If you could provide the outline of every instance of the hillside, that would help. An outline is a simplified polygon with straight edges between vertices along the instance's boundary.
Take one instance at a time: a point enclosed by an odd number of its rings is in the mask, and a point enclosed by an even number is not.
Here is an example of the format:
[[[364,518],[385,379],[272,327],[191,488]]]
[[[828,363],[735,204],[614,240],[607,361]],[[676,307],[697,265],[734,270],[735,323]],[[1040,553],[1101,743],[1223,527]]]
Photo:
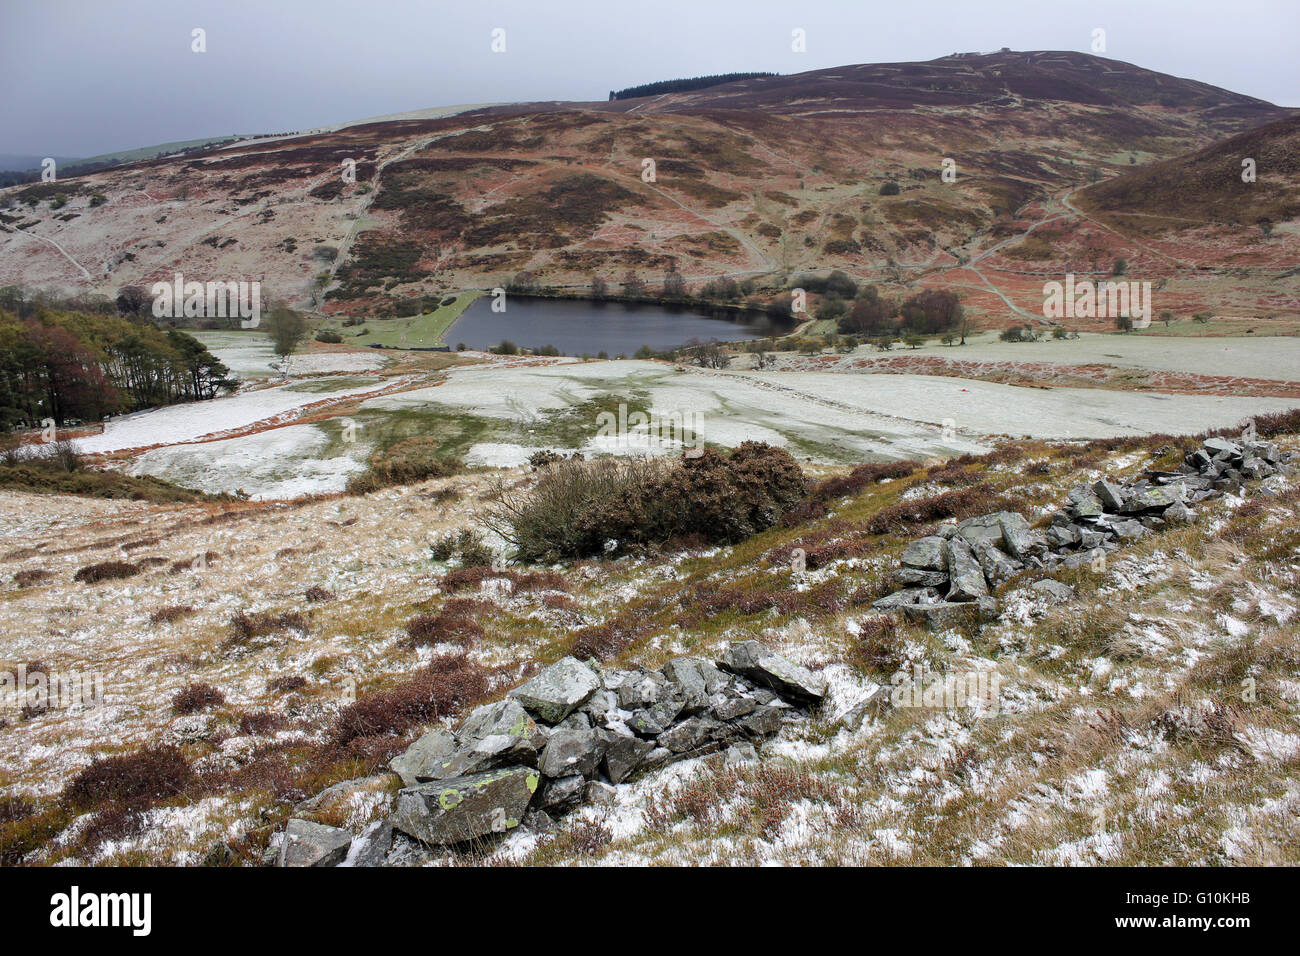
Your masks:
[[[50,285],[111,295],[123,285],[185,276],[261,279],[268,294],[329,314],[394,315],[449,291],[505,285],[521,272],[545,286],[585,288],[595,274],[614,284],[630,271],[654,285],[674,266],[693,285],[716,276],[753,277],[770,294],[786,274],[834,269],[896,288],[918,283],[955,288],[979,320],[998,327],[1040,314],[1043,277],[1101,272],[1121,257],[1142,277],[1165,282],[1175,309],[1250,316],[1297,311],[1272,297],[1270,270],[1293,253],[1294,233],[1280,228],[1274,240],[1209,268],[1234,267],[1232,274],[1197,275],[1197,264],[1129,239],[1078,214],[1068,197],[1085,183],[1186,153],[1287,114],[1262,101],[1100,57],[1073,53],[1007,53],[947,57],[925,63],[865,65],[744,80],[703,89],[613,102],[514,104],[439,117],[359,124],[323,133],[264,139],[182,157],[139,162],[93,176],[3,191],[0,212],[0,284]],[[955,161],[955,183],[941,178],[945,158]],[[340,175],[345,159],[355,162],[355,183]],[[654,181],[643,180],[646,159],[654,160]]]
[[[1084,189],[1076,200],[1081,209],[1104,215],[1108,223],[1148,235],[1191,230],[1207,226],[1221,228],[1281,223],[1300,218],[1300,114],[1266,124],[1187,155],[1156,163]],[[1243,160],[1254,160],[1254,181],[1243,181]]]
[[[1149,865],[1295,864],[1296,734],[1297,481],[1284,460],[1298,449],[1294,414],[1259,419],[1257,444],[1157,436],[1078,443],[1027,441],[925,467],[914,461],[828,473],[778,525],[733,544],[495,569],[454,541],[482,515],[492,476],[475,473],[362,495],[267,503],[153,505],[0,492],[0,607],[8,667],[35,673],[105,675],[104,708],[29,706],[5,728],[0,860],[12,863],[256,864],[281,859],[289,818],[322,826],[354,865],[622,863],[1118,864]],[[478,705],[493,701],[569,653],[593,662],[620,704],[595,720],[653,739],[647,720],[683,707],[650,708],[660,666],[687,657],[730,661],[749,639],[784,659],[739,671],[769,678],[794,707],[749,680],[732,680],[726,721],[766,715],[749,750],[678,741],[656,760],[583,791],[537,791],[551,813],[505,820],[506,833],[452,848],[419,846],[386,826],[402,783],[387,763],[414,774],[413,740],[431,747]],[[904,581],[949,579],[924,570],[927,533],[978,540],[985,512],[1009,528],[1008,508],[1023,515],[1025,567],[985,548],[972,573],[1000,582],[958,619],[927,628],[922,615],[872,606]],[[964,703],[883,695],[926,673],[950,678],[982,673],[998,693]],[[561,728],[520,723],[565,745],[592,740],[587,705]],[[522,469],[502,476],[517,489],[534,488],[543,476]],[[1104,543],[1102,558],[1068,543],[1083,532]],[[1098,494],[1115,495],[1131,518],[1109,515]]]

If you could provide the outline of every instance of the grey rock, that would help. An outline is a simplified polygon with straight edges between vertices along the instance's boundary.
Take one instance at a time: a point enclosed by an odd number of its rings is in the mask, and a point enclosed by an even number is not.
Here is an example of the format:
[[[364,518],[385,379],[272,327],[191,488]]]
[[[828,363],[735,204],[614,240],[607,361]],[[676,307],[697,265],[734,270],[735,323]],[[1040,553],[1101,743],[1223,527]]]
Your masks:
[[[707,717],[692,717],[683,721],[661,735],[658,740],[659,744],[677,754],[701,750],[706,743],[716,740],[723,735],[724,724]]]
[[[1252,457],[1244,460],[1241,466],[1241,471],[1244,477],[1253,480],[1258,480],[1267,477],[1273,473],[1273,469],[1262,459],[1257,457]]]
[[[1071,586],[1050,578],[1044,578],[1032,583],[1029,587],[1035,597],[1050,605],[1060,604],[1075,600],[1075,589]]]
[[[652,706],[668,693],[670,683],[660,675],[647,671],[640,671],[626,676],[618,688],[617,693],[620,707],[628,710]]]
[[[646,769],[656,769],[665,765],[672,761],[676,756],[674,752],[665,747],[659,746],[653,748],[645,757],[642,762],[642,767]]]
[[[681,702],[681,709],[689,713],[696,713],[706,705],[710,695],[708,690],[709,682],[705,679],[704,665],[716,670],[711,663],[700,659],[681,658],[670,661],[664,665],[663,674],[670,684],[670,696]]]
[[[1190,508],[1185,504],[1181,502],[1176,502],[1162,513],[1162,516],[1167,523],[1174,524],[1186,524],[1193,520],[1194,515]]]
[[[606,690],[598,689],[578,713],[586,713],[590,718],[593,724],[602,724],[610,711],[617,708],[617,696]]]
[[[931,632],[978,625],[982,616],[978,599],[959,602],[942,602],[934,605],[907,607],[902,610],[907,619],[926,626]]]
[[[1051,527],[1047,533],[1048,541],[1056,548],[1062,548],[1071,547],[1080,543],[1082,539],[1082,529],[1074,525]]]
[[[1162,487],[1152,487],[1135,494],[1127,500],[1122,510],[1124,514],[1135,514],[1147,511],[1162,510],[1185,498],[1185,490],[1176,484]]]
[[[539,768],[546,777],[555,778],[576,774],[589,778],[594,776],[604,752],[605,743],[597,733],[590,729],[566,729],[557,729],[551,736],[541,753]]]
[[[1150,533],[1138,520],[1127,519],[1112,522],[1111,526],[1119,538],[1125,541],[1138,539]]]
[[[459,777],[480,773],[503,766],[517,765],[538,766],[538,752],[531,739],[505,734],[486,736],[469,746],[463,746],[447,759],[433,762],[428,768],[416,773],[417,781],[422,783]]]
[[[394,827],[387,820],[374,823],[359,839],[362,845],[352,862],[352,866],[362,868],[382,867],[393,844]]]
[[[852,707],[837,719],[841,726],[851,729],[859,727],[868,719],[880,719],[891,706],[890,686],[885,684],[874,684],[869,686],[865,695]]]
[[[300,819],[290,819],[284,832],[277,863],[281,867],[334,867],[345,859],[352,841],[351,834],[345,830]]]
[[[524,826],[538,833],[547,834],[553,834],[559,829],[553,818],[544,810],[531,810],[525,816],[523,822]]]
[[[936,535],[915,539],[907,545],[900,560],[904,566],[922,570],[945,571],[946,553],[945,538]]]
[[[1282,460],[1282,456],[1279,447],[1273,443],[1254,441],[1242,442],[1242,454],[1245,459],[1260,458],[1271,464],[1275,464]]]
[[[1219,437],[1214,437],[1203,440],[1203,449],[1212,458],[1220,455],[1224,455],[1235,458],[1242,456],[1242,447],[1227,439]]]
[[[389,768],[401,778],[405,787],[414,786],[421,779],[432,779],[436,768],[449,759],[459,746],[457,739],[452,733],[444,729],[434,729],[424,734],[409,747],[406,751],[389,762]]]
[[[1118,513],[1124,504],[1123,489],[1118,485],[1104,479],[1101,479],[1094,483],[1092,490],[1100,500],[1107,511]]]
[[[581,803],[585,793],[586,781],[582,775],[574,774],[549,781],[544,786],[540,802],[543,807],[550,811],[561,812],[571,809]]]
[[[912,587],[936,587],[948,583],[948,574],[944,571],[922,570],[904,566],[897,569],[894,573],[895,580],[902,585]]]
[[[728,747],[723,758],[724,766],[730,767],[758,761],[758,754],[752,743],[742,742]]]
[[[892,593],[873,602],[872,607],[878,610],[886,611],[920,603],[930,603],[939,598],[939,592],[933,588],[907,588]]]
[[[1107,537],[1104,532],[1093,529],[1080,529],[1080,544],[1083,550],[1090,551],[1101,546]]]
[[[969,545],[963,540],[955,539],[948,543],[948,570],[950,581],[947,602],[972,601],[989,594],[982,569]]]
[[[633,737],[617,736],[607,746],[604,758],[604,770],[610,781],[616,784],[623,782],[636,770],[656,747],[653,742]]]
[[[399,791],[391,821],[395,829],[427,844],[436,845],[454,844],[512,829],[518,825],[541,781],[540,773],[533,768],[513,767],[470,776],[420,785]]]
[[[488,736],[505,735],[521,738],[530,741],[537,749],[543,745],[544,739],[537,725],[518,700],[508,698],[477,707],[468,714],[457,728],[457,736],[464,744],[471,744]]]
[[[716,719],[727,722],[754,712],[760,704],[755,699],[747,697],[725,697],[719,702],[713,705],[708,709],[707,713]]]
[[[820,701],[826,695],[827,683],[825,679],[771,651],[758,642],[752,640],[728,644],[722,663],[727,669],[748,678],[756,683],[774,690],[786,698],[808,703]]]
[[[556,724],[587,702],[602,685],[599,676],[587,665],[570,656],[561,659],[521,686],[511,691],[511,695],[529,712],[546,723]]]
[[[990,586],[995,586],[1017,574],[1024,567],[1021,563],[1006,555],[999,549],[991,544],[987,544],[977,550],[977,557],[986,580]]]
[[[681,713],[683,709],[682,701],[663,700],[649,708],[636,711],[627,721],[627,726],[643,737],[655,737],[664,732]]]
[[[592,723],[589,715],[582,709],[571,714],[558,724],[556,725],[556,729],[592,729]]]
[[[734,724],[745,733],[753,737],[767,737],[779,731],[788,713],[788,709],[774,705],[766,705],[758,708],[754,712],[739,719]]]
[[[617,792],[613,786],[600,781],[591,781],[586,783],[584,791],[585,803],[597,805],[608,806],[615,804],[617,797]]]
[[[957,523],[957,536],[975,549],[986,543],[998,546],[1006,546],[1005,540],[1009,531],[1012,536],[1024,535],[1029,529],[1028,523],[1018,512],[1002,511],[965,519]]]

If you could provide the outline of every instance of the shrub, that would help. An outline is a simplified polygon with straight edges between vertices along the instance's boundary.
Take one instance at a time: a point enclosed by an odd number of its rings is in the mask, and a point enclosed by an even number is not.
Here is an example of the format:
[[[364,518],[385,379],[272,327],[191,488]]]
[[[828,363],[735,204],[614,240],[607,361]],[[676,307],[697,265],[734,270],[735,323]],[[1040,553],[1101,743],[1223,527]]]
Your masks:
[[[218,689],[209,684],[200,682],[189,685],[181,690],[173,697],[172,704],[173,710],[179,714],[192,714],[225,703],[225,697]]]
[[[431,557],[437,561],[447,561],[458,555],[465,568],[491,565],[494,556],[492,551],[488,548],[479,534],[468,529],[462,529],[459,533],[446,535],[436,539],[430,546]]]
[[[46,569],[40,568],[18,571],[14,576],[14,581],[17,587],[22,588],[30,587],[41,583],[52,577],[52,573]]]
[[[231,619],[232,641],[241,642],[274,633],[281,630],[292,629],[306,632],[309,628],[309,621],[300,612],[289,612],[277,615],[267,611],[255,612],[250,615],[241,610],[234,613]]]
[[[879,190],[879,195],[886,196],[894,196],[900,194],[901,188],[897,182],[891,180],[883,183]]]
[[[452,598],[446,602],[438,612],[433,614],[421,614],[410,619],[406,625],[407,634],[415,645],[420,646],[441,643],[455,643],[468,650],[484,632],[477,618],[485,606],[480,602],[463,598]]]
[[[512,498],[499,491],[497,510],[486,520],[515,548],[520,561],[540,561],[589,556],[662,544],[670,539],[698,535],[711,543],[734,543],[771,526],[807,494],[801,469],[786,451],[760,443],[746,442],[726,456],[708,448],[698,457],[673,460],[608,459],[557,462],[540,472],[536,485],[526,497]]]
[[[193,772],[178,749],[170,745],[159,745],[127,754],[97,759],[75,776],[63,790],[63,800],[71,806],[84,811],[115,803],[130,807],[141,806],[182,793],[194,780]]]
[[[358,745],[366,738],[378,736],[397,737],[414,727],[433,722],[483,698],[490,689],[487,670],[469,659],[464,653],[434,658],[423,672],[405,683],[364,697],[341,710],[330,732],[329,742],[334,747],[341,748]]]
[[[192,605],[169,605],[154,611],[150,616],[150,623],[155,625],[165,623],[171,623],[186,615],[194,613],[195,609]]]
[[[267,682],[267,691],[278,693],[288,693],[300,690],[306,687],[308,683],[305,677],[298,675],[289,675],[275,678]]]
[[[138,565],[130,563],[117,561],[108,561],[87,566],[77,570],[73,580],[84,583],[95,583],[106,580],[122,579],[139,574],[142,570]]]
[[[330,330],[321,329],[315,335],[315,340],[322,343],[335,344],[343,342],[342,336],[337,333]]]
[[[305,599],[310,603],[320,603],[332,601],[336,599],[336,595],[331,591],[321,586],[311,586],[305,593]]]
[[[484,580],[495,578],[510,580],[514,591],[521,592],[544,590],[567,590],[567,584],[562,575],[556,572],[522,572],[510,570],[498,571],[486,565],[476,565],[456,569],[443,576],[441,583],[442,590],[451,591],[480,587]]]
[[[875,675],[888,676],[903,668],[906,662],[904,644],[899,632],[899,620],[892,614],[869,616],[859,622],[859,630],[849,656],[850,664]]]

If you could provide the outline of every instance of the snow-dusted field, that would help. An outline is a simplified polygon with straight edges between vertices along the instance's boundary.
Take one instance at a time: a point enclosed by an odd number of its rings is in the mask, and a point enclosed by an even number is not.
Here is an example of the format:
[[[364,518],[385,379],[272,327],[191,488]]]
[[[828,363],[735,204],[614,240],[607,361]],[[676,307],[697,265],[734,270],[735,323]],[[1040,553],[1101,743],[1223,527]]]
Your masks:
[[[905,351],[908,356],[929,354],[952,360],[987,362],[1047,363],[1065,365],[1097,364],[1214,376],[1232,376],[1290,381],[1300,379],[1300,338],[1287,336],[1235,337],[1187,337],[1082,333],[1078,339],[1012,343],[1001,342],[995,332],[983,332],[970,338],[966,346],[955,348],[932,341],[917,349]]]
[[[205,401],[168,406],[118,418],[109,422],[103,433],[79,439],[76,444],[81,452],[89,454],[114,452],[133,448],[184,443],[246,427],[281,416],[326,397],[338,398],[371,392],[382,388],[388,383],[381,381],[325,393],[296,389],[292,385],[263,388]]]
[[[513,454],[503,442],[486,443],[470,452],[486,463],[514,464],[526,458],[530,447],[546,447],[547,420],[595,399],[622,396],[638,400],[657,416],[696,415],[698,438],[730,447],[749,439],[789,445],[813,460],[850,461],[865,457],[927,457],[987,449],[985,436],[1003,434],[1053,439],[1081,439],[1160,432],[1189,433],[1235,424],[1253,415],[1296,407],[1296,400],[1222,397],[1069,388],[1043,389],[920,375],[847,375],[817,372],[750,372],[675,370],[654,362],[620,361],[597,363],[559,362],[551,365],[509,368],[479,367],[452,370],[446,385],[371,399],[362,407],[378,411],[439,406],[514,424],[537,440],[519,443]],[[592,412],[589,440],[582,447],[587,453],[656,450],[633,436],[622,443],[597,436],[598,424]]]
[[[245,378],[271,377],[280,374],[271,366],[277,359],[268,337],[254,332],[220,331],[197,331],[189,333],[203,344],[236,375]],[[302,353],[293,356],[290,367],[290,375],[304,375],[337,372],[363,372],[381,368],[387,362],[383,355],[374,350],[334,351],[319,350],[309,345]]]
[[[215,493],[244,492],[254,499],[287,498],[342,491],[350,475],[364,469],[369,446],[359,442],[343,446],[340,453],[330,455],[329,450],[333,444],[322,428],[312,423],[274,429],[239,437],[194,445],[188,444],[154,449],[140,456],[129,469],[131,474],[156,476],[180,485]]]

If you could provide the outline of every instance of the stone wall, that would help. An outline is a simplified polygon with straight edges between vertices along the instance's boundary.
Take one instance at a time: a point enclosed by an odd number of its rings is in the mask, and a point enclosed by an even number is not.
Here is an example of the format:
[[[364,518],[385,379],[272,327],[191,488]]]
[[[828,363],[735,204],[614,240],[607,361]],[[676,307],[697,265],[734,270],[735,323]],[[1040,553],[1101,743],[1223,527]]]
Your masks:
[[[457,846],[491,838],[523,825],[544,831],[553,827],[553,817],[586,802],[611,800],[615,788],[635,775],[684,759],[727,749],[729,759],[754,758],[754,745],[777,732],[788,717],[805,713],[824,698],[827,684],[820,677],[751,640],[729,645],[722,659],[676,658],[659,669],[605,670],[571,657],[563,658],[509,693],[505,699],[476,708],[453,730],[434,728],[423,735],[389,765],[403,782],[387,821],[371,835],[355,864],[381,865],[397,833],[429,846]],[[353,840],[349,831],[295,818],[286,827],[275,862],[282,866],[333,866],[345,860]]]

